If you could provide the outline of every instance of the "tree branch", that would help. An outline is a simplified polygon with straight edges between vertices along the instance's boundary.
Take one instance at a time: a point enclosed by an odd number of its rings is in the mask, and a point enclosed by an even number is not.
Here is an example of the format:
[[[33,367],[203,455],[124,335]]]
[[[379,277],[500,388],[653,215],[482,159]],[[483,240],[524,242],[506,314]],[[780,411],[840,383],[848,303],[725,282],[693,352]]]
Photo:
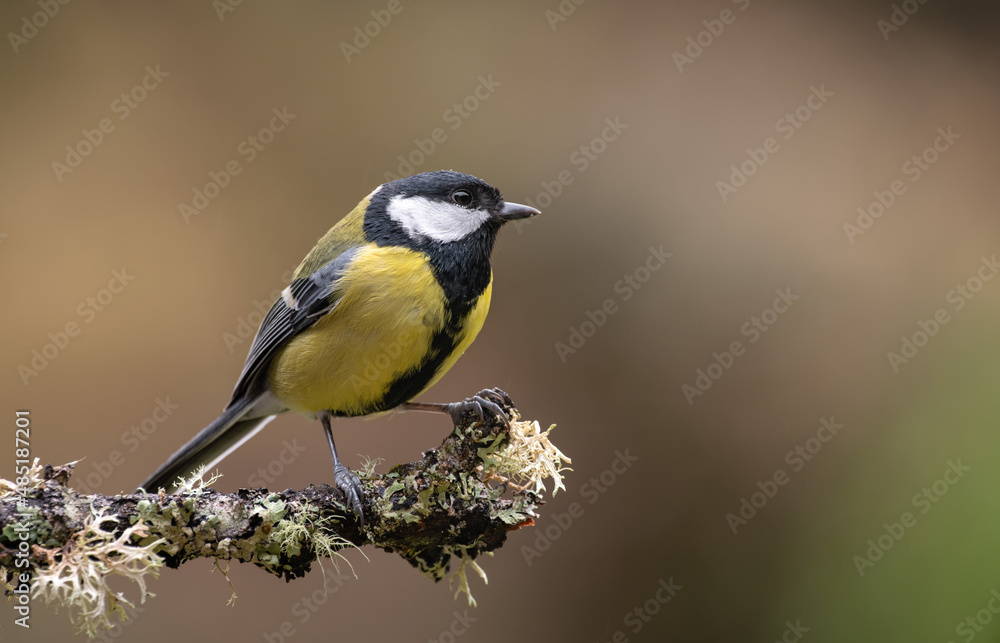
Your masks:
[[[502,547],[508,531],[533,524],[547,477],[553,477],[556,489],[563,488],[560,473],[569,459],[558,451],[534,422],[521,421],[508,397],[505,410],[514,420],[509,428],[489,416],[483,423],[468,415],[438,448],[425,452],[421,461],[398,465],[385,474],[373,473],[374,464],[360,474],[365,493],[363,501],[366,523],[362,526],[345,504],[343,493],[328,484],[317,485],[298,491],[241,490],[230,495],[216,492],[197,476],[177,494],[81,495],[66,486],[74,465],[35,467],[26,486],[0,480],[0,579],[11,593],[16,589],[27,558],[32,575],[31,595],[70,606],[73,622],[92,635],[101,627],[110,627],[107,615],[129,601],[106,586],[105,577],[120,574],[136,582],[145,601],[145,576],[199,558],[251,563],[288,581],[305,575],[317,559],[335,555],[342,547],[371,545],[398,554],[436,581],[447,573],[452,555],[461,557],[461,584],[467,593],[464,568],[481,554]]]

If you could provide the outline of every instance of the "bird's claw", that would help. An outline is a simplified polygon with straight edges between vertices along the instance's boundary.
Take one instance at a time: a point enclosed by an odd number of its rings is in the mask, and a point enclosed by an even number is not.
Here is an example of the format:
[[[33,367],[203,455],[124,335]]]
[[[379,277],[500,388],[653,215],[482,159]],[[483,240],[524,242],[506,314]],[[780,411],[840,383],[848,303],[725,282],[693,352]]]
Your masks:
[[[347,503],[359,520],[364,526],[364,517],[361,502],[363,495],[363,489],[359,477],[354,473],[342,465],[335,467],[334,474],[335,486],[344,493]]]
[[[510,427],[510,420],[501,405],[512,406],[512,402],[507,394],[499,388],[481,390],[477,395],[467,398],[461,402],[453,403],[448,405],[448,411],[456,426],[460,425],[464,414],[468,411],[472,411],[481,422],[485,421],[485,415],[484,410],[492,414],[506,427]]]

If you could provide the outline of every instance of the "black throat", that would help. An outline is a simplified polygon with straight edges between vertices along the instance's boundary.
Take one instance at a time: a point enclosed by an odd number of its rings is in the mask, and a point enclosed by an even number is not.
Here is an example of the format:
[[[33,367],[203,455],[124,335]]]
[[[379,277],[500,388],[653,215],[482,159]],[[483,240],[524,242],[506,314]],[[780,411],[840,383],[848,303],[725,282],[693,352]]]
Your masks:
[[[468,312],[490,283],[491,279],[490,257],[500,225],[500,221],[488,220],[478,229],[460,240],[444,243],[428,239],[414,239],[396,222],[385,216],[388,199],[377,194],[373,198],[365,217],[363,228],[367,240],[380,246],[400,246],[419,252],[427,256],[435,277],[444,292],[453,325],[457,324]]]
[[[490,255],[500,226],[499,222],[489,221],[476,231],[461,240],[448,243],[441,243],[426,239],[415,240],[397,223],[387,217],[372,213],[374,208],[380,208],[384,214],[386,203],[377,203],[377,194],[366,214],[363,229],[367,240],[381,247],[390,246],[404,247],[426,255],[435,277],[446,297],[446,325],[433,336],[423,363],[414,371],[393,382],[381,400],[365,413],[388,410],[410,400],[426,387],[441,367],[444,361],[455,349],[463,323],[469,312],[491,282]]]

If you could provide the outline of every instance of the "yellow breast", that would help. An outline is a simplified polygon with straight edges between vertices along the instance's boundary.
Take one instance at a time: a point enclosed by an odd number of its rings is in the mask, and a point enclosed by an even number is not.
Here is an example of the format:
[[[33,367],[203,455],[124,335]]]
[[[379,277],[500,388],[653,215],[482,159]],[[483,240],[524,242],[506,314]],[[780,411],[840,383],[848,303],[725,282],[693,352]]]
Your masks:
[[[486,319],[491,295],[491,283],[462,320],[452,320],[445,299],[425,255],[405,248],[372,246],[359,253],[336,289],[343,294],[337,306],[314,325],[293,338],[276,355],[269,370],[269,385],[278,398],[292,410],[311,415],[327,409],[339,415],[359,415],[377,411],[392,386],[418,374],[432,356],[432,339],[449,326],[454,330],[454,348],[443,360],[422,390],[433,384],[450,368],[476,337]]]

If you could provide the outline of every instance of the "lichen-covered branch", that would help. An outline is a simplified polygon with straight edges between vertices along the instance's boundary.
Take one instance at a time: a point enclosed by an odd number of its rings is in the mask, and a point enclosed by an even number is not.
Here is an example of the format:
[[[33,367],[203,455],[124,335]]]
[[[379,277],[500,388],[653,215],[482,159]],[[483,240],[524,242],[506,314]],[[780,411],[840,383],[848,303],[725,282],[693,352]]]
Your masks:
[[[551,444],[536,422],[520,421],[512,403],[505,409],[514,420],[509,428],[490,417],[483,423],[470,416],[447,437],[439,448],[425,452],[420,461],[394,466],[387,474],[359,471],[365,491],[363,526],[345,506],[342,492],[326,483],[297,491],[240,490],[232,494],[217,493],[198,477],[188,482],[179,494],[80,495],[67,486],[73,465],[35,467],[27,485],[0,480],[0,580],[13,592],[19,573],[30,568],[32,596],[68,606],[76,625],[91,634],[111,624],[106,617],[128,600],[108,588],[104,578],[113,574],[135,580],[145,601],[147,575],[155,577],[163,565],[173,568],[195,558],[248,562],[288,581],[306,574],[318,559],[335,555],[342,547],[371,545],[398,554],[436,581],[447,573],[452,555],[461,558],[460,586],[468,590],[463,571],[481,554],[502,547],[508,531],[532,524],[548,477],[553,479],[555,489],[562,488],[560,472],[569,460]]]

